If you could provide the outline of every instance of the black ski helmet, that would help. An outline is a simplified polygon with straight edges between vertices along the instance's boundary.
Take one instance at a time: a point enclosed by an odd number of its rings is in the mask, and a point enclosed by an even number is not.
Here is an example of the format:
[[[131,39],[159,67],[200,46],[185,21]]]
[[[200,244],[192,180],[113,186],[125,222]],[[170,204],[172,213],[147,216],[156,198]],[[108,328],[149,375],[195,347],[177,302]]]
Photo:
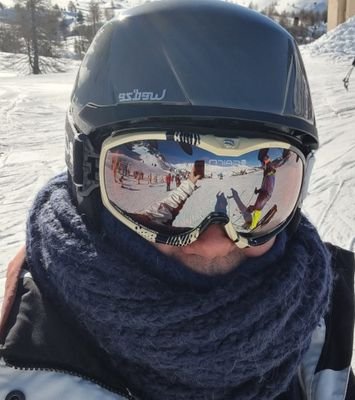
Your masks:
[[[318,147],[318,139],[310,92],[304,67],[295,41],[289,33],[270,19],[245,7],[217,0],[171,0],[151,2],[131,9],[122,10],[119,16],[105,24],[96,35],[80,67],[72,94],[66,127],[66,159],[75,197],[84,212],[90,214],[94,209],[93,205],[99,198],[98,189],[95,194],[91,194],[98,185],[94,183],[95,165],[102,141],[114,130],[162,121],[183,124],[244,128],[262,131],[264,136],[271,132],[284,140],[297,142],[300,148],[306,153]]]

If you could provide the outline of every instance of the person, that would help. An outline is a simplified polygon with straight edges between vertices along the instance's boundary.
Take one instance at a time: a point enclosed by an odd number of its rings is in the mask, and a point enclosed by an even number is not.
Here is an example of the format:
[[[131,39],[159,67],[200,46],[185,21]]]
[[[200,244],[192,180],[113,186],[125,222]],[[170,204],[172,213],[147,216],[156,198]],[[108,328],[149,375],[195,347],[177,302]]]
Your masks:
[[[197,188],[196,183],[201,177],[196,174],[195,168],[194,166],[189,174],[189,178],[185,180],[168,195],[161,200],[158,200],[144,209],[134,213],[127,213],[129,216],[134,218],[141,223],[147,226],[159,224],[171,227],[176,217],[177,217],[184,206],[187,200],[194,192]]]
[[[166,191],[170,191],[170,186],[172,181],[172,177],[170,173],[168,173],[165,177],[166,187]]]
[[[267,153],[269,149],[263,149],[259,151],[259,160],[261,163],[263,171],[263,177],[260,189],[255,188],[254,192],[257,196],[254,204],[248,206],[247,211],[251,214],[251,219],[246,223],[249,223],[249,228],[252,230],[256,228],[261,218],[262,211],[265,206],[271,198],[274,190],[275,184],[275,175],[278,167],[283,165],[288,153],[280,159],[271,160]]]
[[[350,78],[353,70],[355,66],[355,57],[353,58],[352,64],[349,70],[343,80],[344,86],[347,91],[349,87]]]
[[[176,188],[178,188],[181,184],[181,178],[179,174],[177,174],[175,178]]]
[[[295,40],[280,26],[259,13],[228,2],[171,0],[147,3],[136,8],[121,11],[119,17],[108,22],[97,34],[80,67],[72,95],[66,123],[66,161],[69,172],[53,179],[39,192],[29,213],[26,232],[26,245],[9,265],[1,325],[0,370],[0,399],[68,400],[93,399],[190,400],[350,400],[355,398],[355,387],[351,364],[354,312],[353,281],[354,257],[352,253],[321,241],[315,227],[300,213],[315,152],[319,142],[307,79]],[[160,162],[173,157],[175,147],[200,160],[202,151],[211,153],[224,179],[208,179],[200,186],[229,185],[236,177],[229,172],[239,156],[257,166],[254,154],[267,147],[271,154],[289,150],[291,155],[283,168],[284,179],[277,195],[278,212],[271,222],[251,232],[234,223],[226,195],[222,190],[204,191],[202,186],[183,206],[192,225],[174,226],[168,231],[150,228],[127,214],[122,207],[127,192],[138,203],[143,199],[141,192],[125,190],[115,204],[106,186],[105,172],[113,180],[109,160],[110,149],[140,150],[142,140],[152,144],[148,149],[159,148]],[[256,175],[249,173],[240,177],[246,189],[255,190]],[[207,208],[195,199],[202,194]]]

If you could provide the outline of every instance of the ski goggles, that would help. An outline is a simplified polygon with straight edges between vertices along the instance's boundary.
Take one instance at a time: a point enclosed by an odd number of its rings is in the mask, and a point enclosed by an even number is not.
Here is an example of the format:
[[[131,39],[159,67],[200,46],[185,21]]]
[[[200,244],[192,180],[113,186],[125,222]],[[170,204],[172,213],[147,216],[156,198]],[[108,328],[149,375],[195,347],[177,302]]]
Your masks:
[[[288,143],[278,140],[238,137],[221,137],[216,135],[170,130],[115,132],[102,144],[99,167],[101,196],[104,206],[119,220],[149,241],[178,246],[184,246],[194,241],[209,225],[218,223],[223,225],[228,236],[240,247],[262,244],[278,233],[288,224],[301,202],[308,160],[300,150]]]

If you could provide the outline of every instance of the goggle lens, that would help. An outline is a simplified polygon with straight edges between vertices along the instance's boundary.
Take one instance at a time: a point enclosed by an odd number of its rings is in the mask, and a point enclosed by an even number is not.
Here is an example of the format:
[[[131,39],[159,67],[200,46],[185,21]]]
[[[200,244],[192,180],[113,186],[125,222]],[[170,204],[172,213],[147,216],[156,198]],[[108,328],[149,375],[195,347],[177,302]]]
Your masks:
[[[299,154],[289,149],[274,147],[259,149],[236,155],[219,155],[200,146],[163,140],[137,140],[110,148],[105,154],[104,178],[105,190],[110,204],[118,211],[136,223],[167,235],[174,235],[196,228],[205,221],[208,216],[215,215],[225,216],[237,232],[252,237],[262,236],[273,230],[287,219],[295,208],[301,189],[303,176],[304,164]]]

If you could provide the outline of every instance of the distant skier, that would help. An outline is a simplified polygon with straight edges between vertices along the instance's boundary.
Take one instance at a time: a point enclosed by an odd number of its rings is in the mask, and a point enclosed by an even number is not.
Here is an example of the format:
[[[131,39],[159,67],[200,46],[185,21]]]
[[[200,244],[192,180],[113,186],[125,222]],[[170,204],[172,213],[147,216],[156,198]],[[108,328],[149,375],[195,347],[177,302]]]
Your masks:
[[[179,187],[181,184],[181,180],[180,175],[176,175],[175,179],[176,187]]]
[[[117,182],[117,178],[118,164],[118,154],[114,153],[112,155],[111,165],[112,173],[113,173],[114,181]]]
[[[172,181],[172,177],[170,173],[165,177],[166,189],[166,191],[170,191],[170,186]]]
[[[347,91],[349,86],[350,77],[355,66],[355,56],[352,63],[352,65],[349,70],[344,79],[343,80],[344,86]]]

